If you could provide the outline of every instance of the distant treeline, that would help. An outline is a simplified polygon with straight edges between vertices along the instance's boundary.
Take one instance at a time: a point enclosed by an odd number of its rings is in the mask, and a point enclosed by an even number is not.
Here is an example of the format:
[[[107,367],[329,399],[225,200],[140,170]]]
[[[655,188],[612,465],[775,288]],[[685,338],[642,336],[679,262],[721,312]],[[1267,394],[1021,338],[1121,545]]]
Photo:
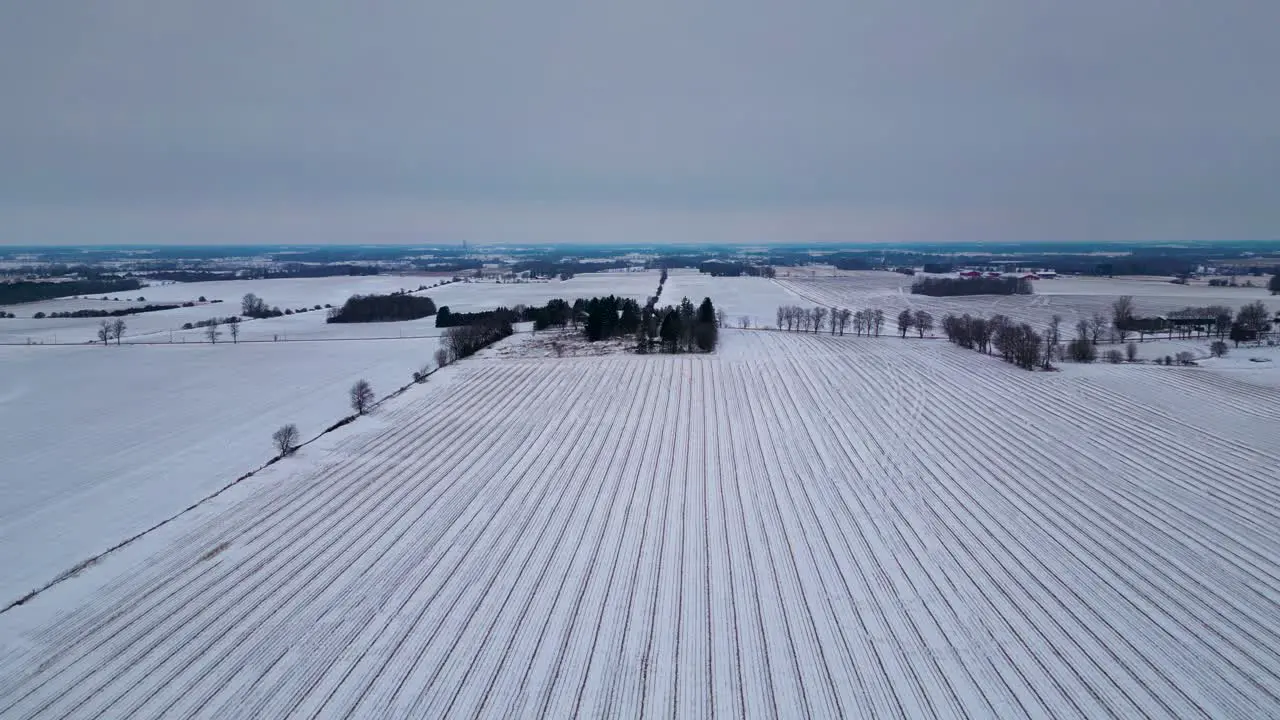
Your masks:
[[[483,261],[479,260],[448,260],[433,259],[429,260],[415,260],[413,264],[420,269],[435,272],[459,272],[469,270],[475,270],[483,267]]]
[[[865,270],[872,269],[873,265],[868,258],[862,257],[837,257],[830,260],[831,264],[838,269],[845,270]]]
[[[717,261],[706,261],[698,265],[699,272],[717,277],[724,276],[728,277],[747,276],[772,278],[776,275],[773,266],[752,264],[739,262]]]
[[[463,312],[453,313],[448,306],[440,306],[436,315],[436,327],[440,328],[465,326],[498,321],[516,322],[516,314],[510,308],[500,307],[493,310],[467,313]]]
[[[342,307],[331,309],[327,319],[328,323],[349,323],[403,321],[419,319],[437,314],[437,309],[433,301],[428,297],[420,297],[408,294],[393,294],[389,295],[356,295],[349,298]]]
[[[606,270],[626,268],[636,264],[633,260],[610,260],[598,262],[583,262],[571,260],[547,259],[518,261],[511,266],[510,271],[515,273],[528,272],[533,276],[546,277],[572,276],[578,273],[598,272]]]
[[[937,297],[944,296],[997,295],[1032,294],[1031,282],[1022,278],[980,278],[919,278],[912,284],[911,293]]]
[[[158,280],[192,283],[244,279],[267,279],[312,278],[343,276],[362,276],[379,274],[379,268],[371,266],[341,265],[333,265],[319,266],[295,264],[273,269],[257,268],[247,268],[237,272],[190,270],[162,270],[148,273],[146,277]]]
[[[136,290],[142,287],[142,283],[135,279],[96,279],[58,282],[22,281],[7,283],[0,283],[0,304],[12,304],[32,302],[62,297],[122,292]]]
[[[54,312],[46,314],[39,312],[33,315],[33,319],[49,318],[53,319],[86,318],[120,317],[130,315],[176,309],[182,306],[176,304],[160,305],[149,304],[145,306],[110,310],[92,309],[86,309],[74,311]]]

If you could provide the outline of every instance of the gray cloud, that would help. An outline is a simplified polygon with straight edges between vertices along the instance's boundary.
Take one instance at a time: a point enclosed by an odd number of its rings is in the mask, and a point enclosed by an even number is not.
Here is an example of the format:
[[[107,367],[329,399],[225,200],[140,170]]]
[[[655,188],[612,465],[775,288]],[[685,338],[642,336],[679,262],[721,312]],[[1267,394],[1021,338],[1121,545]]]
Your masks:
[[[1280,10],[1274,1],[1205,3],[1185,0],[917,2],[608,2],[352,3],[280,1],[65,3],[9,3],[0,14],[0,243],[87,242],[653,241],[1101,240],[1271,238],[1280,236],[1280,44],[1272,41]]]

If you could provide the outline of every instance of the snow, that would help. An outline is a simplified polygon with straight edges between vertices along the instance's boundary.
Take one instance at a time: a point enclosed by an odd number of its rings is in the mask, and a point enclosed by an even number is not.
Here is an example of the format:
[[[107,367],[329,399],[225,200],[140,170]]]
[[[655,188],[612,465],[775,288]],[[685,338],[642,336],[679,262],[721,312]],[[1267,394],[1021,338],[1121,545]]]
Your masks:
[[[1231,349],[1225,357],[1208,359],[1200,361],[1200,366],[1213,373],[1239,382],[1273,388],[1280,388],[1280,347],[1254,347],[1246,345]]]
[[[271,306],[294,310],[328,304],[339,306],[351,295],[414,290],[420,285],[432,285],[442,279],[434,276],[379,276],[223,281],[199,283],[168,283],[137,290],[129,297],[146,296],[146,304],[194,302],[203,295],[209,301],[193,307],[125,316],[127,327],[123,343],[204,342],[203,330],[181,331],[183,324],[239,314],[242,297],[251,291]],[[643,301],[657,291],[659,271],[581,274],[566,281],[511,283],[488,281],[450,283],[416,293],[459,312],[486,310],[499,306],[540,305],[555,297],[571,300],[614,294]],[[276,318],[247,321],[241,324],[241,340],[268,340],[391,337],[438,335],[432,317],[414,322],[360,326],[348,324],[325,326],[325,309]],[[66,299],[11,306],[18,318],[0,320],[0,344],[55,343],[89,343],[96,339],[101,318],[33,320],[30,316],[38,311],[68,310],[103,307],[103,302]],[[136,304],[108,301],[107,310]]]
[[[754,277],[717,277],[687,269],[678,269],[670,271],[659,305],[675,305],[684,297],[688,297],[696,306],[703,298],[710,297],[717,308],[725,311],[729,325],[737,328],[743,315],[748,316],[750,327],[766,327],[776,324],[776,311],[779,306],[805,304],[805,299],[787,290],[784,286],[769,279]]]
[[[411,381],[411,372],[431,362],[437,339],[301,343],[208,344],[110,347],[0,347],[0,455],[5,461],[0,480],[0,607],[90,556],[158,522],[271,458],[270,435],[279,426],[292,421],[306,440],[349,413],[346,390],[359,378],[368,378],[379,397]]]
[[[502,305],[510,307],[520,304],[531,306],[544,304],[551,299],[565,299],[571,303],[578,298],[588,299],[594,297],[613,295],[635,299],[642,303],[658,289],[660,271],[608,272],[579,274],[565,281],[556,280],[513,283],[509,282],[481,281],[452,283],[425,293],[439,305],[448,305],[452,311],[468,312],[489,309]]]
[[[1062,315],[1066,335],[1070,335],[1076,321],[1100,311],[1109,317],[1112,303],[1121,295],[1132,295],[1138,315],[1153,315],[1193,306],[1224,305],[1234,310],[1256,300],[1262,300],[1272,312],[1280,310],[1280,303],[1261,288],[1213,288],[1206,286],[1183,286],[1150,279],[1063,277],[1033,282],[1034,295],[950,297],[933,297],[909,294],[913,277],[886,272],[856,271],[824,276],[814,271],[806,278],[802,272],[775,282],[802,299],[797,305],[851,308],[883,308],[891,318],[904,309],[923,309],[939,317],[947,313],[988,315],[1001,313],[1019,322],[1027,322],[1043,328],[1054,314]]]
[[[440,281],[440,277],[409,275],[372,275],[368,276],[342,276],[319,278],[283,278],[160,284],[146,287],[133,293],[145,296],[149,302],[173,302],[194,301],[202,295],[209,300],[223,300],[227,309],[223,316],[238,312],[243,295],[250,293],[256,294],[269,306],[284,309],[329,304],[339,305],[352,295],[387,293],[403,289],[414,290],[420,285],[431,285]]]
[[[0,717],[568,717],[701,716],[1266,717],[1280,714],[1280,541],[1274,429],[1280,421],[1280,390],[1237,382],[1208,367],[1074,366],[1059,373],[1030,373],[946,344],[729,329],[714,356],[490,357],[463,361],[347,429],[262,472],[234,494],[135,549],[0,617]],[[310,353],[383,344],[337,343],[124,349],[120,354],[277,352],[306,347],[300,366],[321,365]],[[218,375],[169,395],[199,397]],[[241,382],[268,393],[272,383],[241,371]],[[81,417],[112,417],[107,407],[86,407]],[[53,363],[50,349],[25,349]],[[163,481],[134,494],[162,493]],[[149,399],[156,424],[167,416]],[[96,421],[80,433],[108,431]]]

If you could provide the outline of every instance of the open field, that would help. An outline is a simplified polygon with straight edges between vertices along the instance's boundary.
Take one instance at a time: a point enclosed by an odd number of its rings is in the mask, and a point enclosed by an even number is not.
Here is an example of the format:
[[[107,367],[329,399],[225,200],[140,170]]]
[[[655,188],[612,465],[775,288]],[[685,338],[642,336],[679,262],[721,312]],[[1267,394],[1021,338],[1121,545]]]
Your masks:
[[[608,272],[579,274],[565,281],[556,280],[518,283],[499,283],[488,281],[454,283],[423,293],[433,298],[438,305],[448,305],[453,311],[473,311],[491,309],[500,305],[512,307],[518,304],[531,305],[543,305],[551,299],[565,299],[571,303],[578,298],[588,299],[593,297],[613,295],[635,299],[643,305],[646,299],[655,293],[661,273],[655,270],[639,272]]]
[[[87,572],[102,589],[84,598],[69,587],[0,617],[0,717],[734,717],[747,716],[1006,717],[1268,717],[1280,714],[1280,492],[1273,430],[1280,421],[1280,393],[1199,367],[1095,366],[1031,374],[950,345],[729,330],[715,356],[475,359],[404,395],[370,422],[259,474],[233,504],[185,529],[152,555]]]
[[[1017,321],[1043,328],[1054,314],[1061,314],[1069,331],[1077,320],[1099,310],[1109,315],[1112,302],[1119,296],[1132,295],[1138,314],[1157,314],[1192,306],[1225,305],[1234,309],[1260,299],[1274,312],[1280,309],[1280,299],[1273,297],[1263,288],[1215,288],[1204,286],[1182,286],[1155,279],[1063,277],[1051,280],[1034,281],[1034,295],[950,297],[933,297],[909,294],[913,277],[884,272],[847,272],[835,277],[777,279],[778,284],[801,299],[797,304],[843,307],[853,309],[882,307],[891,318],[903,309],[924,309],[939,318],[946,313],[987,315],[1001,313]]]
[[[774,325],[777,306],[805,304],[806,299],[786,289],[784,285],[765,278],[751,277],[716,277],[687,269],[677,269],[670,272],[659,305],[676,305],[685,295],[696,305],[705,297],[711,297],[717,308],[725,310],[729,325],[738,328],[741,316],[748,316],[750,327],[764,327]]]
[[[410,381],[412,371],[430,362],[438,340],[425,340],[173,346],[75,347],[0,347],[0,457],[4,457],[0,487],[0,607],[84,559],[170,515],[272,457],[271,433],[282,424],[296,422],[305,440],[349,413],[346,391],[358,378],[367,378],[382,395]]]
[[[137,305],[194,302],[202,296],[211,301],[191,307],[127,316],[124,342],[201,342],[202,330],[181,331],[183,324],[239,314],[241,300],[246,293],[255,293],[271,306],[287,309],[312,308],[318,304],[341,305],[351,295],[389,292],[437,283],[443,278],[432,276],[383,275],[347,277],[221,281],[200,283],[167,283],[129,292],[129,297],[145,296],[143,303],[95,299],[59,299],[0,308],[15,312],[17,319],[0,319],[0,344],[50,343],[75,344],[94,342],[101,318],[32,319],[33,313],[87,309],[114,309]],[[451,283],[420,292],[455,311],[476,311],[520,304],[541,305],[554,298],[572,300],[613,294],[645,301],[658,287],[659,271],[581,274],[562,282],[500,283],[489,281]],[[276,340],[414,336],[438,334],[432,319],[379,327],[326,325],[324,310],[243,323],[242,340]]]

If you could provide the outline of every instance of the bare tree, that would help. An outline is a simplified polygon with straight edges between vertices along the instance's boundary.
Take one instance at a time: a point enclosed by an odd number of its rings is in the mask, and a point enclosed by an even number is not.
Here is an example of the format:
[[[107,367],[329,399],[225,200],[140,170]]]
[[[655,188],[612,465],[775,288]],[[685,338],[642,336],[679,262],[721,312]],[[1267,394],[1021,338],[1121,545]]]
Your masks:
[[[727,326],[727,314],[723,308],[717,308],[715,313],[716,321],[717,328],[723,328]]]
[[[1236,316],[1236,320],[1240,327],[1255,334],[1254,336],[1260,344],[1262,335],[1266,332],[1270,324],[1270,317],[1264,304],[1259,300],[1241,307]]]
[[[299,436],[299,431],[295,424],[290,423],[282,426],[272,434],[272,439],[280,458],[290,454],[296,449]]]
[[[909,309],[904,309],[899,314],[897,318],[897,326],[901,337],[905,339],[907,332],[913,327],[914,321],[914,317],[912,313]]]
[[[1213,357],[1222,357],[1227,355],[1229,349],[1227,344],[1221,340],[1215,340],[1210,346],[1210,352]]]
[[[448,365],[450,361],[450,353],[448,349],[442,346],[435,351],[434,358],[438,367],[444,367]]]
[[[1132,296],[1121,296],[1112,304],[1112,324],[1116,331],[1120,342],[1124,342],[1134,319],[1135,308]]]
[[[219,325],[219,321],[217,318],[213,318],[206,327],[205,331],[205,335],[211,344],[216,344],[217,340],[220,335]]]
[[[913,324],[917,330],[920,338],[923,338],[925,333],[932,330],[934,326],[933,319],[930,313],[923,310],[919,310],[914,313],[913,320]]]
[[[1048,326],[1045,336],[1045,342],[1046,346],[1043,361],[1043,368],[1047,370],[1051,368],[1051,363],[1055,354],[1058,350],[1060,341],[1062,316],[1054,313]]]
[[[374,393],[372,388],[367,380],[361,379],[354,384],[350,390],[350,403],[352,408],[359,415],[365,414],[370,408],[374,400]]]
[[[1106,331],[1110,324],[1105,313],[1099,310],[1094,312],[1088,321],[1088,337],[1093,345],[1097,345],[1102,335]]]
[[[813,321],[812,323],[815,334],[818,333],[822,326],[827,313],[827,309],[823,307],[814,307],[811,316]]]
[[[240,330],[240,321],[238,317],[232,317],[228,322],[228,327],[230,334],[233,339],[233,344],[238,342],[238,337]]]
[[[840,312],[838,308],[833,307],[829,309],[829,316],[828,325],[830,329],[830,334],[835,336],[840,322]]]
[[[97,335],[98,339],[102,341],[104,348],[109,344],[109,340],[113,338],[111,324],[106,320],[101,320]]]
[[[127,326],[126,322],[121,318],[117,318],[110,324],[111,335],[116,341],[119,346],[121,343],[121,339]]]
[[[1129,342],[1126,346],[1125,352],[1126,358],[1129,362],[1133,362],[1137,360],[1138,352],[1138,348],[1135,343]]]
[[[739,319],[739,327],[743,329],[747,329],[750,325],[750,317],[746,315],[742,315]]]
[[[776,316],[778,330],[784,329],[784,324],[788,319],[788,309],[784,306],[778,306]]]
[[[877,308],[873,310],[872,325],[876,337],[879,337],[885,322],[885,314],[883,309]]]

